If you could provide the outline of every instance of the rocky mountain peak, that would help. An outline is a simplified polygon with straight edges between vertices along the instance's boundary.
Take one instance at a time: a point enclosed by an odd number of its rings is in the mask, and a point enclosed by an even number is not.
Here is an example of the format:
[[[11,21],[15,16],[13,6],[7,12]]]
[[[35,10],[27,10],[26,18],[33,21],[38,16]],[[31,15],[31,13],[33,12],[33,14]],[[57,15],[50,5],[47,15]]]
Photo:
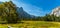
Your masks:
[[[49,15],[53,15],[52,14],[58,17],[59,15],[60,17],[60,6],[58,7],[57,7],[53,9],[51,14]]]

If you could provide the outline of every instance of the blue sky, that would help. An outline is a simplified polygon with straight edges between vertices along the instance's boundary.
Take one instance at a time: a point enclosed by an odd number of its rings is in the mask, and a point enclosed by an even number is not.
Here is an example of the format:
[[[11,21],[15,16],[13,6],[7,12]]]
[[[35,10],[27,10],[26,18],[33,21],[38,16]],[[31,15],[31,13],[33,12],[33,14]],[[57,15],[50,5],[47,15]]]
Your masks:
[[[39,16],[44,16],[46,14],[51,13],[52,9],[54,9],[56,7],[60,6],[60,0],[12,0],[14,3],[15,4],[19,7],[23,7],[24,11],[25,11],[30,14],[32,15]],[[10,1],[8,0],[0,0],[1,1]]]

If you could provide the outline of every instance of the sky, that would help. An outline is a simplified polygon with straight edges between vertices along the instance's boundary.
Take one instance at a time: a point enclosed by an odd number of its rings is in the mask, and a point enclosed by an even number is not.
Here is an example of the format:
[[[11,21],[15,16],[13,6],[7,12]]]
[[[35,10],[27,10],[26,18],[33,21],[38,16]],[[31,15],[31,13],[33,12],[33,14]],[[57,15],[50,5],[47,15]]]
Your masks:
[[[60,6],[60,0],[12,0],[14,4],[16,4],[17,7],[23,7],[24,11],[25,11],[31,15],[39,16],[43,16],[47,14],[50,14],[53,9],[59,6]],[[0,0],[1,1],[5,2],[6,1],[10,1],[8,0]]]

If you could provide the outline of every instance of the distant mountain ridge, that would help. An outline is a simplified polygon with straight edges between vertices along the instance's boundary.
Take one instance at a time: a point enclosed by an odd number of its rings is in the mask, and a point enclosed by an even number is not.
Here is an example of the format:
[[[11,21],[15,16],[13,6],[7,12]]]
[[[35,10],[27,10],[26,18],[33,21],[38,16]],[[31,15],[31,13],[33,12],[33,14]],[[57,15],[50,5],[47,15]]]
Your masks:
[[[0,4],[4,3],[0,1]]]
[[[21,8],[17,7],[17,11],[19,15],[19,17],[29,18],[33,18],[36,17],[29,14],[23,10],[23,7],[19,7]]]

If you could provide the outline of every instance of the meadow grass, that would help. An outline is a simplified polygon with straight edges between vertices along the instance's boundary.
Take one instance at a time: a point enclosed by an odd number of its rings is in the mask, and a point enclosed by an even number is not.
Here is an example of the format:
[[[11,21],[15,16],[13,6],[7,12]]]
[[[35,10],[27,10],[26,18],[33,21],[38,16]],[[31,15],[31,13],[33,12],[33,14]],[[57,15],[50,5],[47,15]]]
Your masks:
[[[60,22],[53,22],[41,21],[21,21],[24,23],[12,24],[0,24],[0,28],[8,28],[8,26],[10,26],[16,28],[60,28]]]

